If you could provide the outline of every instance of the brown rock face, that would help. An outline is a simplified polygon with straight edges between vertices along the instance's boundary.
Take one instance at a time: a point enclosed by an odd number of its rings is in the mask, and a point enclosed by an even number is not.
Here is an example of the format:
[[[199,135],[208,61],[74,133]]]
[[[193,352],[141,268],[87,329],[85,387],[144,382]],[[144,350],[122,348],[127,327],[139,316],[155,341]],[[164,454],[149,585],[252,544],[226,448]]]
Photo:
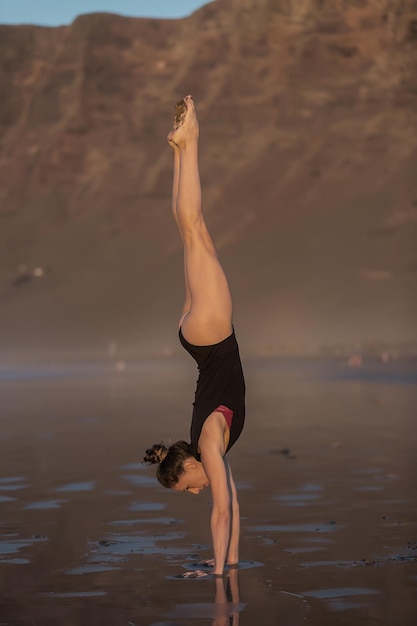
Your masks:
[[[0,268],[1,343],[9,351],[106,350],[109,342],[142,354],[176,346],[175,329],[183,292],[181,246],[170,212],[172,154],[164,139],[172,124],[174,106],[181,96],[192,93],[197,103],[201,134],[201,168],[205,213],[232,285],[240,343],[249,352],[316,352],[326,349],[382,349],[388,346],[409,350],[416,346],[417,210],[417,2],[404,0],[216,0],[185,20],[130,19],[108,14],[81,15],[69,27],[52,28],[0,26],[0,228]]]

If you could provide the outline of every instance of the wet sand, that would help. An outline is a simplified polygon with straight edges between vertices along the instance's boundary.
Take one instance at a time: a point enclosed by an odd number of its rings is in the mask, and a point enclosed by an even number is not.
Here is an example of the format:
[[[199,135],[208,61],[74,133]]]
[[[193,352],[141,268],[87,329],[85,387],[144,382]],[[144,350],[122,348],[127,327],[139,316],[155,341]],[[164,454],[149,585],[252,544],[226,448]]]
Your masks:
[[[248,392],[247,426],[240,440],[228,455],[238,484],[242,516],[241,569],[225,581],[227,598],[210,577],[199,580],[178,580],[178,574],[211,555],[209,525],[210,491],[195,496],[167,491],[155,481],[154,470],[139,463],[148,444],[187,437],[196,372],[186,360],[167,360],[127,363],[126,371],[116,371],[114,363],[29,366],[0,370],[0,625],[9,626],[28,624],[164,626],[216,624],[252,625],[415,625],[417,617],[417,528],[415,426],[417,365],[412,363],[366,363],[362,368],[350,369],[337,362],[286,360],[252,360],[245,363]]]

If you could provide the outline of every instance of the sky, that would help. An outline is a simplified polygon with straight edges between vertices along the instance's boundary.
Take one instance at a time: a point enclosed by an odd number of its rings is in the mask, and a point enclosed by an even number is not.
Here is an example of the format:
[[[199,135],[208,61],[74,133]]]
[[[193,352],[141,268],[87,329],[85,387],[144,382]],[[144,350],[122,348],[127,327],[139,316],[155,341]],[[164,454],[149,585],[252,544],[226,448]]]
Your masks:
[[[128,16],[141,17],[172,18],[179,18],[187,16],[208,2],[208,0],[0,0],[0,24],[34,24],[48,26],[55,26],[71,23],[76,16],[83,13],[100,12],[110,12]]]

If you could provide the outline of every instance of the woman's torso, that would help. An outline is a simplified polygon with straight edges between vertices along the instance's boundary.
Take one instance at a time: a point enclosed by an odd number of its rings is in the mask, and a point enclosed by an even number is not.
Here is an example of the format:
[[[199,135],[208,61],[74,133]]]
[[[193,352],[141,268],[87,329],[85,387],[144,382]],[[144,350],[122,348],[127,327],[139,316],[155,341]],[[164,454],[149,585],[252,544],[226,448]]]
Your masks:
[[[228,337],[219,343],[207,346],[196,346],[188,342],[183,335],[180,328],[179,334],[180,342],[189,354],[193,357],[197,364],[199,372],[196,389],[190,434],[191,438],[191,448],[193,456],[199,460],[198,443],[202,428],[207,417],[216,410],[219,405],[223,405],[233,411],[233,415],[230,427],[230,434],[226,452],[232,447],[238,438],[243,428],[245,416],[245,384],[238,346],[234,332]]]

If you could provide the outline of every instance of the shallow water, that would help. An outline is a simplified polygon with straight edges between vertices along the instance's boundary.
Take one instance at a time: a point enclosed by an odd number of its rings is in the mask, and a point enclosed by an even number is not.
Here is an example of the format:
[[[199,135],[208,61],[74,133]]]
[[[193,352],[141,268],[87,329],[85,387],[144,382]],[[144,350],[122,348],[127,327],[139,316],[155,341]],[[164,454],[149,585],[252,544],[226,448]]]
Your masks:
[[[0,370],[0,623],[4,626],[34,624],[170,626],[231,623],[246,626],[262,624],[339,626],[368,624],[414,626],[417,616],[417,522],[415,448],[416,371],[412,363],[373,364],[353,372],[339,363],[270,359],[247,362],[248,412],[246,429],[229,456],[239,490],[242,516],[241,570],[225,578],[223,592],[210,576],[189,581],[177,578],[183,571],[196,569],[199,560],[211,557],[209,524],[210,494],[203,492],[198,498],[165,490],[156,481],[153,470],[139,463],[146,447],[155,442],[187,438],[195,372],[180,360],[129,364],[119,373],[110,364],[30,367]]]

